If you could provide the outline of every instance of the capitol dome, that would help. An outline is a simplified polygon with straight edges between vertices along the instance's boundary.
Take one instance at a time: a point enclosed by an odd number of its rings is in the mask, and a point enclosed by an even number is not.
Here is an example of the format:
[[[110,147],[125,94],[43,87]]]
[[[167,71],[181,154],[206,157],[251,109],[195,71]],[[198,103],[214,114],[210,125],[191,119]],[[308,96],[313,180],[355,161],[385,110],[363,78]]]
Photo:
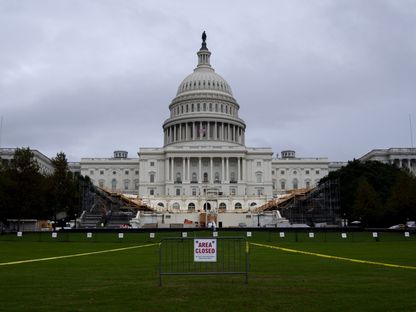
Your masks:
[[[227,81],[215,72],[210,63],[210,58],[211,54],[206,45],[206,35],[204,31],[202,38],[203,41],[200,49],[197,53],[198,59],[197,65],[192,74],[188,75],[180,84],[175,97],[169,106],[170,112],[170,116],[163,125],[164,133],[164,145],[181,143],[199,144],[203,141],[209,141],[213,144],[222,144],[226,142],[233,145],[244,145],[245,127],[245,122],[238,117],[239,105],[233,96],[232,90]]]

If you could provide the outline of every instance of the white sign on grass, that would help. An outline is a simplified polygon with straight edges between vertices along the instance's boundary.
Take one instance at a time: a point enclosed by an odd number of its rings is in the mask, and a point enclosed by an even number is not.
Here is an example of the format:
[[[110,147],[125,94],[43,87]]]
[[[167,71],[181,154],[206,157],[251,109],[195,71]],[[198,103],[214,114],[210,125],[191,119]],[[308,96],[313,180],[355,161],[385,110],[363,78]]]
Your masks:
[[[279,234],[280,238],[284,238],[285,236],[285,232],[280,232]]]
[[[310,232],[309,234],[309,238],[314,238],[315,236],[313,232]]]
[[[213,232],[213,237],[218,237],[218,232],[214,231],[216,232]]]
[[[155,232],[154,234],[153,232],[149,234],[149,237],[153,239],[154,237],[155,239]]]
[[[91,232],[87,232],[86,236],[87,234],[87,238],[92,238],[92,233]]]
[[[247,237],[252,237],[252,232],[247,232],[246,236],[247,234]]]
[[[194,239],[194,262],[216,262],[217,260],[217,239]]]
[[[18,232],[17,233],[17,237],[22,237],[22,232],[20,231]]]
[[[378,237],[378,233],[377,232],[373,232],[372,234],[373,238],[377,238]]]
[[[120,239],[124,238],[124,233],[118,233],[118,238]]]
[[[187,232],[182,232],[182,237],[185,238],[187,237]]]
[[[404,232],[404,236],[406,237],[410,237],[410,233],[408,232]]]
[[[347,233],[341,233],[341,237],[345,239],[346,237],[347,239]]]
[[[51,234],[52,238],[57,238],[57,232],[52,232],[52,236]]]

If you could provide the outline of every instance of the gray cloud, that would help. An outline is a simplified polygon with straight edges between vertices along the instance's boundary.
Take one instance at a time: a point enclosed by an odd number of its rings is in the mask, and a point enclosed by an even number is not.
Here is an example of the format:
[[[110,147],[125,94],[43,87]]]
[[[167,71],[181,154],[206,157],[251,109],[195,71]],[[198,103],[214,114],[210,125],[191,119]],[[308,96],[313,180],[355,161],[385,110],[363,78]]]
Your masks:
[[[361,156],[371,149],[410,145],[409,114],[416,120],[415,98],[416,62],[416,3],[412,1],[266,1],[259,3],[248,1],[210,1],[209,7],[193,1],[58,1],[5,1],[0,1],[0,113],[4,118],[2,146],[31,146],[51,157],[63,150],[73,162],[83,157],[107,157],[116,149],[125,149],[134,156],[140,147],[162,145],[162,124],[169,114],[168,107],[180,83],[194,68],[202,30],[207,30],[212,63],[217,72],[229,82],[241,107],[240,115],[247,123],[247,146],[271,146],[276,153],[286,149],[296,149],[299,156],[326,156],[333,160],[346,160]]]

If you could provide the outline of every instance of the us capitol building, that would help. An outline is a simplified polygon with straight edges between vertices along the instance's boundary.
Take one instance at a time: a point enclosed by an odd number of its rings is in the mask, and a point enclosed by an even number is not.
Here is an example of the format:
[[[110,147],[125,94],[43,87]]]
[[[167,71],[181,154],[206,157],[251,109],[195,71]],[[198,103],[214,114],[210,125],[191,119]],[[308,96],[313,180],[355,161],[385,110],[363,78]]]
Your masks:
[[[197,52],[198,62],[196,68],[179,85],[176,95],[169,106],[170,114],[163,124],[164,147],[140,148],[138,154],[140,158],[129,158],[126,151],[114,151],[114,158],[83,158],[80,163],[81,174],[90,177],[95,185],[112,191],[139,196],[146,204],[158,211],[202,211],[206,210],[231,211],[248,211],[291,189],[314,187],[320,179],[328,174],[329,163],[327,158],[295,158],[295,151],[283,151],[280,158],[273,158],[273,149],[266,147],[246,147],[245,142],[246,123],[239,116],[239,106],[227,81],[216,73],[210,62],[211,52],[207,49],[205,32],[203,32],[201,49]]]

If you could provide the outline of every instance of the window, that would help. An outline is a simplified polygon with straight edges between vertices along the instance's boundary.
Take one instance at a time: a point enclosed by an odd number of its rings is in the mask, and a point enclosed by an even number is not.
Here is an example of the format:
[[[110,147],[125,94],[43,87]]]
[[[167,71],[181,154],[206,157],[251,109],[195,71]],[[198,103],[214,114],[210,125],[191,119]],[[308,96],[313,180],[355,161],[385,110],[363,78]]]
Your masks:
[[[235,172],[231,172],[230,175],[230,182],[232,183],[236,183],[235,174]]]
[[[309,175],[310,171],[309,173],[309,170],[306,170],[305,173],[307,175]]]
[[[124,180],[124,189],[127,190],[129,189],[129,182],[131,181],[127,180]]]
[[[149,195],[153,196],[154,194],[154,189],[149,189]]]
[[[104,187],[104,180],[99,180],[99,187],[102,188]]]
[[[219,205],[219,209],[224,210],[226,210],[226,204],[223,202],[222,201]]]
[[[294,169],[293,174],[296,175],[297,173],[296,169],[295,171]]]
[[[262,196],[263,194],[263,190],[264,192],[263,188],[259,188],[261,189],[257,189],[257,194],[258,196]]]
[[[295,179],[293,181],[293,189],[298,189],[298,181],[299,180]]]
[[[236,194],[236,188],[230,188],[230,195],[235,196]]]
[[[156,205],[163,208],[164,206],[165,205],[161,202],[160,202]]]
[[[188,206],[188,211],[195,211],[195,204],[193,203],[189,203]]]
[[[208,182],[208,174],[206,171],[203,175],[203,182],[206,182],[204,183]]]
[[[135,175],[139,175],[139,170],[136,170],[135,173]]]
[[[139,188],[139,180],[135,180],[134,182],[134,186],[135,190],[138,190]]]
[[[276,174],[275,173],[274,169],[273,171],[272,169],[272,175]]]
[[[112,190],[115,190],[117,186],[117,180],[116,179],[112,179],[111,186],[112,186]]]
[[[197,176],[196,172],[193,172],[192,174],[192,178],[191,183],[197,183]]]
[[[90,175],[94,175],[94,170],[90,170]]]
[[[116,171],[111,172],[114,174],[112,175],[116,175]]]
[[[319,175],[321,173],[319,172],[321,171],[317,170],[315,171],[316,175]]]
[[[181,189],[180,188],[176,188],[176,196],[180,196],[181,194]]]
[[[104,175],[104,170],[100,170],[100,175]]]
[[[175,209],[179,210],[180,208],[180,207],[179,203],[175,202],[174,204],[173,202],[172,208]]]
[[[155,164],[152,160],[150,163],[151,168],[152,166],[153,168]]]
[[[256,202],[252,202],[250,205],[250,207],[253,207],[257,205],[257,203]]]
[[[237,209],[242,209],[242,204],[238,202],[236,203],[234,208]]]
[[[196,196],[197,194],[197,190],[198,189],[194,188],[192,190],[192,196]]]
[[[176,178],[175,182],[178,183],[182,183],[181,178],[181,173],[179,172],[176,173]]]
[[[286,173],[284,172],[286,171],[282,170],[280,171],[281,175],[284,175]]]
[[[129,171],[127,170],[125,170],[125,175],[129,175]]]
[[[258,183],[262,183],[262,172],[257,172],[256,175],[256,182]]]
[[[285,181],[281,181],[280,184],[282,190],[286,189],[285,188]]]
[[[220,183],[219,174],[219,172],[215,172],[214,184],[215,183]]]
[[[154,173],[150,173],[149,179],[150,181],[150,183],[154,183],[155,181],[155,174]]]
[[[261,162],[259,161],[257,161],[257,167],[260,167],[261,166]]]
[[[310,188],[310,181],[306,181],[305,184],[306,188]]]

